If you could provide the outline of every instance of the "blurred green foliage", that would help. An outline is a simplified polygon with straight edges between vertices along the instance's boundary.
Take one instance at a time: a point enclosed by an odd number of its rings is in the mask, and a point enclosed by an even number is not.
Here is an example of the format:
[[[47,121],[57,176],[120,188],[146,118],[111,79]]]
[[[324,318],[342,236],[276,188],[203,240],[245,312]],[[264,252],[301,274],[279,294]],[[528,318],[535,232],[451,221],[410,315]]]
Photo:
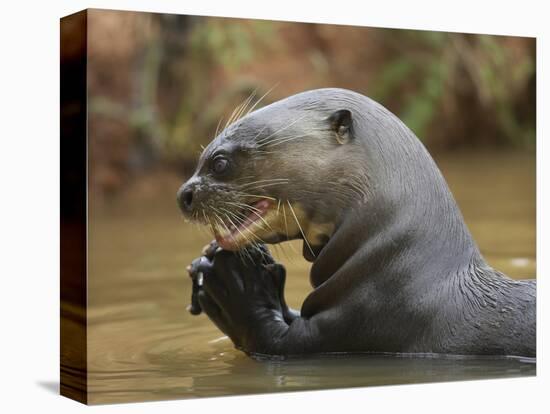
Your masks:
[[[234,108],[256,90],[258,97],[278,83],[277,98],[315,87],[346,87],[367,94],[393,111],[429,146],[448,148],[459,146],[494,145],[535,148],[535,79],[534,40],[497,36],[406,30],[368,28],[140,13],[121,13],[115,16],[122,22],[114,27],[118,30],[127,27],[151,27],[146,35],[136,38],[131,32],[118,47],[126,48],[126,60],[111,52],[108,40],[94,46],[106,56],[103,61],[96,59],[91,67],[93,81],[90,90],[90,110],[96,126],[115,122],[124,126],[118,138],[126,144],[129,169],[142,170],[149,165],[172,165],[187,171],[192,170],[201,147],[211,140],[219,122],[223,126]],[[108,141],[96,141],[106,147],[94,156],[107,166],[111,161]],[[100,85],[104,79],[115,79],[107,88]],[[276,98],[272,93],[264,103]]]
[[[251,25],[230,25],[224,24],[218,20],[207,20],[202,24],[196,25],[190,36],[189,43],[193,51],[197,55],[206,56],[214,65],[221,66],[227,70],[233,72],[239,69],[242,65],[250,62],[254,57],[254,39],[261,43],[269,39],[273,34],[271,22],[259,21],[250,21]]]
[[[211,139],[212,128],[220,121],[220,117],[226,112],[233,109],[244,97],[249,95],[258,85],[252,80],[238,75],[239,69],[253,60],[257,49],[269,47],[269,42],[273,35],[272,23],[265,21],[249,21],[249,24],[228,24],[222,19],[204,19],[195,23],[186,40],[186,56],[181,65],[176,65],[178,72],[177,81],[183,88],[180,99],[172,116],[166,118],[168,133],[165,140],[165,153],[168,158],[174,155],[176,159],[183,154],[195,153]],[[221,88],[213,84],[213,79],[222,72],[229,77],[235,77],[235,81]],[[166,113],[170,114],[170,109]]]
[[[459,88],[473,89],[474,98],[481,103],[479,109],[485,109],[487,116],[494,116],[503,140],[511,145],[529,148],[535,148],[535,130],[534,115],[523,123],[516,114],[518,95],[525,94],[529,81],[535,77],[535,66],[533,58],[526,58],[516,62],[514,55],[497,36],[481,35],[469,35],[435,32],[401,30],[390,33],[394,43],[400,43],[399,54],[382,65],[379,78],[374,82],[373,98],[384,102],[397,95],[400,101],[398,115],[421,139],[429,134],[429,130],[436,118],[441,115],[441,109],[446,100],[454,100],[465,92]],[[464,86],[464,77],[469,79],[468,85]],[[457,107],[460,103],[452,102]]]

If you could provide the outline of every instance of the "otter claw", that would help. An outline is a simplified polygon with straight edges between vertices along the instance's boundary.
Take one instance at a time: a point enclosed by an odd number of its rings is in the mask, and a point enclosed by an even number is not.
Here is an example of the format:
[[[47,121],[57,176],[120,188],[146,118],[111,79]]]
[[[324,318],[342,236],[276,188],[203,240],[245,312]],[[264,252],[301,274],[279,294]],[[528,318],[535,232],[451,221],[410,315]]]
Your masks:
[[[203,279],[204,277],[202,272],[199,272],[196,277],[195,283],[200,287],[204,286],[203,285]]]
[[[202,271],[192,275],[192,285],[191,304],[186,309],[193,315],[199,315],[202,311],[198,298],[198,294],[203,284],[203,279],[204,277]]]
[[[198,270],[202,262],[207,259],[205,257],[201,257],[196,259],[188,266],[186,268],[187,271],[192,280],[192,286],[191,303],[186,309],[193,315],[198,315],[202,313],[202,309],[199,302],[198,297],[199,292],[203,285],[204,277],[204,273]]]
[[[221,249],[218,245],[218,243],[214,240],[208,244],[203,247],[201,252],[203,256],[205,256],[211,260],[212,260],[216,252]]]
[[[196,303],[192,303],[187,306],[187,311],[193,315],[198,315],[202,313],[202,309],[198,303],[198,302]]]
[[[208,252],[210,248],[211,244],[210,242],[209,244],[205,245],[201,250],[201,254],[203,255],[207,255]]]

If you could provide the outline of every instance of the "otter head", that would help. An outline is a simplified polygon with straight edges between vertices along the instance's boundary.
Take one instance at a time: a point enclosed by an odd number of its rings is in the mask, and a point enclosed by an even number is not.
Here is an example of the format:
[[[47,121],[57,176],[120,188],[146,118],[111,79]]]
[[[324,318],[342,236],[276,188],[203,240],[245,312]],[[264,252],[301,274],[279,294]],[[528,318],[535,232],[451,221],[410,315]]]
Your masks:
[[[225,128],[202,152],[194,175],[179,189],[177,197],[180,208],[188,218],[210,226],[218,243],[223,249],[235,251],[254,243],[273,243],[300,238],[304,240],[303,255],[308,260],[313,261],[317,253],[329,239],[341,215],[351,204],[365,197],[365,182],[361,164],[360,147],[354,138],[353,116],[350,110],[322,101],[303,100],[296,95],[253,112]]]

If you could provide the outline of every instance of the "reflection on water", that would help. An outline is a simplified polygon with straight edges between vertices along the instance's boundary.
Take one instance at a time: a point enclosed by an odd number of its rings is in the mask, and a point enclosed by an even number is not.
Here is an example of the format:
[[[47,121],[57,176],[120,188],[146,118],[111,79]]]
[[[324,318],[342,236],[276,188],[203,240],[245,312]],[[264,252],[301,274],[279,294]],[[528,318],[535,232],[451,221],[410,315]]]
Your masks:
[[[535,364],[526,360],[490,359],[421,358],[384,356],[329,357],[282,361],[254,361],[235,349],[204,315],[193,317],[185,310],[189,302],[191,285],[183,269],[198,253],[209,237],[183,221],[174,205],[176,183],[153,201],[139,201],[129,198],[103,210],[91,209],[90,224],[88,351],[89,403],[122,402],[313,389],[535,375]],[[485,257],[492,266],[516,278],[535,277],[535,179],[534,156],[502,154],[461,155],[437,159],[456,197],[467,222]],[[274,253],[288,268],[287,297],[291,306],[298,308],[310,289],[308,278],[309,264],[300,257],[301,245],[294,241],[282,251],[275,249]]]

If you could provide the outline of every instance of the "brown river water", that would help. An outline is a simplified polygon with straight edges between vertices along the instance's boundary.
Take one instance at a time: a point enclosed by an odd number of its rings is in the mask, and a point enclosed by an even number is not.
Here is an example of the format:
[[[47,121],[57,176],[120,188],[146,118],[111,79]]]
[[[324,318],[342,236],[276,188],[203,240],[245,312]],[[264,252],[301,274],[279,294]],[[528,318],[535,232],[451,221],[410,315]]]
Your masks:
[[[536,375],[533,361],[498,358],[471,359],[380,356],[328,357],[281,361],[255,361],[233,348],[232,344],[204,315],[192,316],[185,310],[190,301],[191,283],[185,271],[186,265],[199,254],[201,247],[211,239],[207,234],[184,222],[174,202],[178,183],[175,179],[173,185],[160,186],[155,197],[122,197],[109,205],[90,209],[89,233],[88,326],[88,373],[89,403],[94,404],[349,387],[527,376]],[[536,274],[535,177],[535,156],[530,154],[482,152],[451,154],[435,157],[456,198],[468,225],[489,264],[516,279],[534,278]],[[300,242],[292,242],[271,251],[287,268],[286,298],[291,306],[299,309],[304,298],[311,290],[308,279],[309,265],[298,252],[302,251]]]

